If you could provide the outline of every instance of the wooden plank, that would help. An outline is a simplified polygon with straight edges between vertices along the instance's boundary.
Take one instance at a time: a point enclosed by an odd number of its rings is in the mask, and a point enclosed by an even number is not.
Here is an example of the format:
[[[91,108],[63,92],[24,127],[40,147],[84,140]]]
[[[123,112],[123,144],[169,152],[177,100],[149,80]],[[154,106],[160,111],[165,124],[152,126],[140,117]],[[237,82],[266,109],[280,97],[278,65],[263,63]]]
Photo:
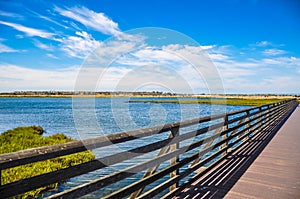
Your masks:
[[[300,172],[297,172],[299,169],[300,156],[290,156],[290,152],[300,148],[298,142],[300,138],[299,130],[300,111],[299,106],[294,113],[290,117],[287,121],[280,129],[272,140],[262,152],[237,183],[233,187],[226,196],[226,198],[230,198],[237,191],[251,197],[257,197],[264,198],[271,197],[276,199],[279,198],[300,198],[299,183],[297,184],[300,178]],[[269,162],[272,163],[273,159],[266,160],[267,154],[272,154],[272,158],[277,159],[283,156],[278,149],[282,145],[286,146],[289,150],[285,151],[285,155],[290,157],[283,160],[286,164],[291,165],[291,166],[287,171],[282,164],[265,164]],[[254,194],[253,187],[257,190]],[[265,165],[265,167],[261,167],[260,165]],[[269,192],[271,188],[273,192]]]
[[[116,193],[111,194],[111,195],[107,197],[109,198],[125,196],[132,188],[130,185],[130,187],[125,188],[121,190]],[[199,153],[195,153],[194,155],[190,157],[191,159],[190,161],[185,164],[187,164],[188,163],[199,156],[200,155],[202,155],[210,151],[211,149],[211,147],[209,147]],[[186,147],[182,148],[185,150],[190,149],[197,147],[198,143],[195,143],[190,146],[186,146],[189,148],[185,149]],[[222,141],[216,144],[213,149],[219,147],[223,142],[228,141],[226,140],[224,141]],[[159,173],[160,176],[164,175],[162,174],[158,172],[158,173],[153,174],[156,175]],[[186,161],[186,159],[185,159],[181,161]],[[153,176],[149,176],[150,179]],[[154,181],[151,181],[147,183],[150,183]],[[144,178],[142,181],[138,181],[141,182],[143,182]],[[137,185],[132,185],[132,186],[136,186]],[[191,146],[194,145],[196,146]],[[168,174],[167,172],[166,175]],[[225,148],[224,150],[226,150]],[[223,152],[222,150],[221,152]]]
[[[100,180],[93,181],[92,183],[88,183],[84,185],[76,187],[69,191],[71,192],[70,194],[68,190],[64,193],[60,193],[53,196],[52,198],[57,198],[64,197],[69,198],[83,196],[79,194],[83,194],[85,189],[89,190],[94,190],[94,188],[92,187],[103,186],[103,182],[102,179],[98,179]],[[200,140],[188,146],[183,147],[175,151],[169,153],[157,158],[160,158],[169,157],[169,160],[170,159],[186,152],[194,149],[202,145],[204,141],[207,138]],[[162,163],[160,162],[156,162],[156,164]],[[111,177],[115,177],[113,174]],[[179,137],[174,138],[175,139]],[[219,145],[215,146],[218,147],[218,146]],[[208,148],[207,151],[209,151]],[[162,162],[164,160],[163,158]],[[152,166],[152,165],[153,164],[149,165]]]
[[[211,145],[213,142],[215,140],[209,137],[204,140],[206,140],[205,143],[204,148],[206,148],[210,146],[211,146]],[[216,129],[214,133],[213,132],[213,136],[215,136],[219,135],[222,131],[224,127],[219,127],[221,128]],[[200,157],[196,159],[191,163],[192,164],[188,166],[191,167],[198,163],[200,161],[201,157]]]
[[[270,116],[270,120],[268,122],[269,126],[271,123],[271,127],[273,128],[273,130],[277,130],[279,127],[281,122],[286,118],[287,114],[290,110],[285,110],[284,108],[280,110],[276,110],[276,114],[272,114],[274,115]],[[171,195],[175,193],[171,193],[167,195],[171,197],[168,198],[170,198],[176,195]],[[273,122],[274,123],[278,124],[277,125],[273,127],[272,126]],[[258,124],[261,125],[257,127],[255,128],[260,128],[260,126],[262,126],[262,123]],[[190,196],[189,194],[189,197],[193,197],[193,193],[192,192]],[[261,134],[256,134],[253,136],[257,136]],[[189,183],[187,183],[187,185],[193,183],[191,182]],[[244,141],[243,143],[249,143]],[[264,128],[270,128],[268,127],[270,126],[266,127]],[[248,134],[244,135],[244,136],[248,136],[246,135]],[[244,138],[239,138],[242,139]],[[179,188],[178,190],[180,191]],[[179,192],[176,193],[178,194]],[[279,121],[278,119],[279,117]],[[262,135],[264,135],[263,133]]]
[[[60,198],[76,198],[109,185],[113,183],[121,180],[131,176],[138,172],[142,171],[155,166],[162,163],[163,162],[169,160],[175,156],[181,153],[184,153],[185,148],[180,150],[174,151],[169,153],[163,154],[145,162],[138,164],[107,176],[79,186],[54,195],[50,197],[49,198],[49,199]],[[145,178],[149,176],[148,174]]]
[[[166,198],[172,198],[176,196],[178,194],[189,185],[196,181],[202,176],[203,176],[203,173],[199,173],[195,175],[194,178],[191,179],[185,183],[180,187],[176,190],[172,192],[163,197]],[[244,137],[248,136],[248,134],[244,134],[244,135],[236,140],[232,143],[230,143],[228,147],[231,147],[240,141],[243,141]],[[237,150],[241,147],[247,143],[247,141],[244,141],[243,143],[233,150]],[[274,116],[272,121],[270,123],[276,120],[276,117]],[[224,147],[221,151],[226,150]],[[248,129],[243,129],[243,131],[247,130]],[[280,114],[282,113],[278,113],[276,114]],[[252,124],[250,128],[253,126]],[[261,123],[258,124],[262,125]],[[257,127],[258,128],[261,126]],[[238,135],[237,133],[236,135]]]
[[[138,198],[151,198],[155,192],[156,195],[158,192],[158,190],[161,191],[160,189],[164,189],[165,187],[170,185],[176,183],[176,180],[183,179],[181,178],[186,177],[182,174],[179,176],[177,176],[172,179],[169,180],[167,185],[164,183],[153,189],[154,190],[155,190],[154,192],[150,192],[151,190],[144,194],[140,197]],[[140,181],[135,184],[127,187],[119,191],[108,196],[107,197],[107,198],[120,197],[124,197],[135,185],[142,181]],[[243,139],[249,135],[247,134],[245,134],[234,142],[228,145],[228,147],[230,147],[243,140],[245,140]],[[209,158],[214,158],[225,150],[227,149],[225,148],[214,154],[215,156]],[[222,140],[222,141],[218,143],[213,147],[216,148],[224,142],[228,141],[226,140]],[[206,149],[208,151],[203,151],[203,153],[209,152],[211,149],[210,147]],[[199,155],[199,153],[197,153],[193,156],[191,157],[197,158]],[[253,126],[249,126],[248,128],[242,130],[242,131],[246,131]],[[239,135],[238,133],[234,136],[238,136]],[[244,144],[247,142],[245,141],[242,143]],[[197,165],[200,167],[203,165]],[[195,167],[196,170],[199,167]],[[149,183],[153,182],[154,181],[150,181]],[[208,161],[207,158],[206,161]],[[157,174],[156,172],[155,176]],[[160,175],[163,176],[163,174]],[[174,189],[177,190],[179,189]]]
[[[201,168],[203,168],[201,175],[203,175],[208,172],[218,164],[224,159],[227,157],[223,157],[219,159],[213,163],[209,166],[204,168],[203,165],[207,164],[209,162],[214,159],[225,151],[227,149],[223,149],[215,153],[203,160],[199,162],[192,167],[191,167],[184,171],[181,175],[177,176],[175,177],[177,178],[170,179],[164,182],[145,193],[139,197],[139,199],[142,198],[152,198],[164,190],[171,184],[179,181],[197,170],[198,170]],[[175,189],[168,193],[178,192],[177,191],[183,188],[181,187],[177,187],[179,188]],[[165,197],[169,194],[166,195],[161,198],[168,198],[170,197]]]
[[[143,178],[145,178],[152,175],[153,174],[154,174],[160,165],[161,162],[160,161],[158,165],[157,163],[154,167],[148,169],[144,175]],[[171,147],[167,146],[163,148],[162,148],[157,155],[157,157],[159,157],[164,155],[168,153],[170,148]],[[131,194],[129,198],[132,199],[136,198],[137,197],[141,194],[144,189],[144,187],[142,187],[142,188],[135,192]]]
[[[78,152],[85,151],[86,148],[91,149],[98,148],[106,146],[113,144],[120,143],[140,138],[145,137],[164,132],[168,131],[174,127],[180,126],[182,127],[187,126],[201,122],[206,122],[219,117],[218,115],[213,117],[198,118],[196,119],[190,120],[163,125],[147,128],[126,132],[93,138],[81,141],[75,141],[63,144],[59,144],[50,146],[41,147],[14,152],[6,154],[0,154],[0,168],[4,169],[21,165],[35,162],[53,158]]]
[[[203,160],[200,161],[187,169],[179,175],[162,183],[140,196],[139,198],[152,198],[162,191],[164,190],[172,184],[177,183],[182,179],[194,172],[200,168],[203,168],[203,165],[207,164],[209,162],[214,159],[225,151],[227,149],[223,149],[218,151]],[[212,147],[214,148],[208,147],[199,152],[195,153],[187,158],[195,159],[196,158],[197,159],[203,155],[209,152],[213,149],[218,148],[220,144],[219,144]],[[213,167],[216,162],[211,165],[202,171],[204,173],[209,170],[210,170],[210,167]],[[181,188],[177,188],[169,192],[175,192]],[[224,158],[220,158],[217,162],[221,161]]]
[[[197,153],[193,156],[191,156],[184,159],[159,171],[152,175],[139,181],[132,184],[107,196],[103,198],[106,198],[104,199],[113,198],[117,198],[124,197],[129,194],[142,187],[148,184],[152,183],[161,178],[164,176],[165,176],[176,170],[189,163],[195,159],[201,154]]]
[[[224,130],[222,131],[226,131],[227,130],[228,132],[221,136],[223,137],[220,139],[224,140],[227,140],[228,136],[228,135],[230,131],[228,131],[228,124],[226,125],[224,126]],[[224,144],[220,147],[222,148],[226,148],[227,150],[228,146],[228,142],[224,142]],[[222,154],[223,157],[226,157],[228,152],[229,151],[225,150],[224,151]],[[228,123],[228,116],[227,116],[224,118],[226,124],[227,123]],[[241,122],[241,123],[236,126],[236,127],[241,126],[243,125],[243,122]],[[239,121],[241,121],[245,120],[243,119],[241,120]],[[238,128],[234,129],[236,130]]]
[[[106,165],[96,160],[93,161],[74,166],[48,173],[25,179],[15,182],[3,185],[0,188],[0,192],[2,197],[6,198],[14,196],[32,190],[51,184],[58,182],[60,182],[73,177],[84,174],[91,171],[97,170],[97,169],[105,167]]]
[[[172,138],[176,138],[175,137],[179,136],[179,127],[175,128],[174,128],[171,130]],[[170,151],[175,151],[179,148],[179,144],[177,141],[177,143],[170,145]],[[179,156],[176,156],[170,160],[170,165],[175,165],[179,160]],[[175,177],[178,175],[179,175],[179,169],[176,169],[176,170],[170,173],[170,178],[174,178]],[[178,184],[176,183],[171,186],[170,187],[170,191],[174,190],[175,189],[178,187]]]
[[[51,172],[30,178],[21,180],[19,181],[4,185],[0,187],[0,192],[5,191],[8,196],[7,197],[18,194],[44,186],[57,182],[63,181],[70,178],[102,168],[136,157],[149,152],[154,151],[168,145],[172,144],[172,141],[176,141],[172,138],[160,141],[150,144],[116,154],[102,158],[89,162],[59,170],[57,171]]]
[[[35,162],[49,159],[57,157],[87,150],[80,141],[75,141],[71,142],[68,142],[68,143],[49,146],[30,149],[4,154],[0,154],[0,167],[1,169],[5,169],[17,166]]]

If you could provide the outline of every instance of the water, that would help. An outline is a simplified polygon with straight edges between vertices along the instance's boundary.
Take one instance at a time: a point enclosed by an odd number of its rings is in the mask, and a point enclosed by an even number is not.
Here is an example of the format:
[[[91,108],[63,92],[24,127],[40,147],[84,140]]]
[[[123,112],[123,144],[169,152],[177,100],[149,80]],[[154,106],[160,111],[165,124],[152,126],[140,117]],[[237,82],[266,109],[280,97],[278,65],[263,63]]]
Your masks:
[[[206,115],[232,111],[245,108],[241,106],[218,106],[191,104],[180,104],[162,103],[158,104],[146,103],[127,103],[129,98],[98,98],[94,99],[88,98],[75,99],[67,98],[0,98],[0,132],[15,128],[19,126],[41,125],[45,131],[45,137],[57,133],[63,133],[75,139],[82,139],[124,131],[184,120],[193,118],[206,116]],[[97,171],[71,179],[67,183],[63,184],[59,187],[59,191],[85,183],[134,163],[129,161],[101,171]],[[129,183],[134,181],[141,177],[142,172],[116,185],[90,195],[87,197],[95,197]],[[131,148],[137,147],[137,145],[125,144],[118,146],[118,150],[127,150]],[[134,161],[140,161],[151,158],[154,153],[145,155]],[[100,157],[104,154],[103,150],[95,150],[96,156]],[[158,139],[162,139],[168,135],[162,135]],[[147,138],[140,143],[147,142]],[[144,100],[148,98],[137,98]],[[109,150],[104,153],[108,155]],[[134,101],[134,98],[129,99]]]

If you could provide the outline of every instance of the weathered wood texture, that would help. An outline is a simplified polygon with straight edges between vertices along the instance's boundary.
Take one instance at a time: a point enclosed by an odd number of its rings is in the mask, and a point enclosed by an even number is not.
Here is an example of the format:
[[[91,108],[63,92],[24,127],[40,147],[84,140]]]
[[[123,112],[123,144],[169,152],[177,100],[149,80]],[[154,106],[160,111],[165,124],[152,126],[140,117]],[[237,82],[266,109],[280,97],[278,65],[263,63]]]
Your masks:
[[[240,198],[245,195],[250,198],[272,198],[276,199],[289,198],[300,198],[300,144],[299,146],[300,138],[300,107],[298,107],[284,125],[279,130],[272,140],[236,183],[225,197],[226,198]]]
[[[163,197],[170,198],[182,193],[185,188],[197,181],[211,170],[215,168],[225,160],[242,151],[256,139],[266,135],[265,131],[271,131],[267,129],[276,127],[284,121],[297,105],[296,100],[288,100],[259,107],[250,108],[225,114],[204,117],[126,132],[58,145],[37,148],[6,154],[0,154],[0,170],[57,157],[84,151],[88,149],[103,148],[119,143],[134,142],[140,139],[155,136],[159,134],[167,133],[170,135],[161,140],[152,139],[152,142],[147,142],[143,145],[127,151],[120,152],[89,162],[52,172],[0,186],[0,198],[5,198],[20,194],[56,182],[61,182],[73,177],[104,168],[108,166],[130,160],[149,152],[158,151],[157,156],[155,157],[133,165],[120,171],[116,172],[95,180],[50,196],[49,198],[76,198],[100,189],[124,179],[128,178],[138,172],[147,171],[142,179],[119,189],[103,198],[121,198],[130,196],[130,198],[151,198],[165,190],[169,189],[169,193]],[[167,175],[165,182],[161,183],[154,187],[144,191],[144,188]],[[197,125],[198,129],[187,132],[180,131],[185,127],[193,126]],[[181,180],[197,171],[198,173],[189,179],[187,183]],[[180,144],[191,138],[195,139],[188,144]],[[159,166],[169,160],[169,165],[162,168]],[[248,154],[252,153],[251,149]],[[185,169],[179,170],[184,167]]]
[[[273,124],[267,126],[254,136],[243,146],[238,150],[235,151],[206,174],[199,174],[199,178],[186,184],[187,185],[171,197],[190,199],[188,198],[273,198],[277,199],[286,198],[300,198],[300,174],[299,170],[300,158],[299,152],[300,152],[299,142],[300,138],[300,107],[297,107],[287,121],[283,124],[284,120],[276,119]]]

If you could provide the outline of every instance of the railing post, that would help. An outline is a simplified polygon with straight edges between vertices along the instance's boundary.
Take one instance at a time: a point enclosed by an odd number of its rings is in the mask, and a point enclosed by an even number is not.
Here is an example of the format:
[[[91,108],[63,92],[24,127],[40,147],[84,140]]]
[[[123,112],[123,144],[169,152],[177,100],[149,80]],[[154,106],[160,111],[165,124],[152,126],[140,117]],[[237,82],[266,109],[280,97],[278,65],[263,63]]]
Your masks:
[[[228,116],[227,114],[224,118],[224,131],[228,129]],[[222,143],[222,149],[227,148],[228,145],[228,144],[227,140],[223,145]],[[228,133],[227,133],[223,135],[222,136],[222,140],[224,140],[228,138]],[[227,149],[222,153],[222,155],[223,157],[227,155],[228,151]]]
[[[247,122],[249,122],[246,124],[246,128],[249,128],[251,124],[250,123],[249,121],[251,120],[250,117],[250,111],[248,111],[250,110],[246,111],[246,116],[247,114],[246,121]],[[245,137],[244,140],[245,141],[249,139],[250,138],[251,130],[252,129],[248,129],[245,133],[247,132],[248,134],[249,135]]]
[[[179,126],[177,127],[175,127],[171,129],[171,133],[173,139],[174,138],[179,135]],[[177,150],[179,147],[179,143],[177,143],[179,142],[175,143],[171,145],[170,146],[170,150],[171,152]],[[175,164],[179,161],[179,157],[177,156],[173,158],[170,161],[170,165],[174,165]],[[170,178],[172,178],[178,175],[179,175],[179,169],[176,169],[176,170],[170,173]],[[171,186],[170,187],[170,191],[172,191],[177,188],[179,184],[177,183]]]
[[[268,112],[264,118],[264,123],[263,127],[267,126],[265,124],[268,122],[270,114],[269,112],[271,108],[271,107],[272,106],[268,105],[266,111]]]
[[[259,116],[257,124],[260,126],[262,126],[264,121],[264,117],[262,111],[263,113],[262,107],[259,107],[259,111],[258,116]],[[258,132],[261,128],[261,127],[254,132],[252,133],[254,134]]]

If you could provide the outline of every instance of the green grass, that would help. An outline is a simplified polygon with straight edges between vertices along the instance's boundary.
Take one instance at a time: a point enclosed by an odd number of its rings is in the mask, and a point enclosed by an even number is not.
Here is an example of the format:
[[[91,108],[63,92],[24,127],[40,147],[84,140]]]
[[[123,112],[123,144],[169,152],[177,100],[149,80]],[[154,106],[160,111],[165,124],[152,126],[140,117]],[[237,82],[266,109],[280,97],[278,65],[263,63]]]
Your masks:
[[[42,127],[38,126],[30,126],[28,127],[19,127],[12,130],[9,130],[0,134],[0,154],[13,152],[26,149],[49,145],[65,143],[73,140],[63,134],[57,134],[47,137],[43,136],[44,131]],[[78,153],[38,162],[7,169],[2,170],[2,176],[1,181],[2,185],[38,175],[49,172],[54,171],[71,166],[79,164],[85,162],[93,160],[95,157],[90,151],[87,151]],[[48,190],[56,189],[58,187],[58,183],[56,183],[51,185],[37,189],[15,197],[13,198],[35,198],[41,196],[41,194]]]
[[[166,103],[185,104],[210,104],[227,105],[246,106],[258,106],[262,105],[277,102],[282,100],[276,99],[223,99],[213,99],[211,100],[130,100],[129,103]]]

